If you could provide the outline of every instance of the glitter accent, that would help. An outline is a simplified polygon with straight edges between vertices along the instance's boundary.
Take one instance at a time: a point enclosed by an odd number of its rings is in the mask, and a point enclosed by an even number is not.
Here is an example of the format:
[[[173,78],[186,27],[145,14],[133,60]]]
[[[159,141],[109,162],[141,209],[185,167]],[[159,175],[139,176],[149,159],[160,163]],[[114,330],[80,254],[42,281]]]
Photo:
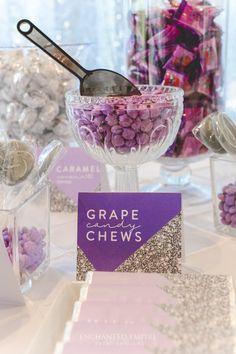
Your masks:
[[[116,271],[131,272],[135,272],[139,271],[146,272],[171,273],[181,273],[181,225],[182,223],[181,218],[181,214],[179,214],[170,221],[158,232],[153,236],[142,246],[117,268]]]
[[[172,282],[172,284],[162,287],[163,290],[177,299],[177,304],[159,305],[162,309],[175,318],[172,325],[167,326],[161,325],[152,325],[156,330],[169,338],[174,347],[166,349],[151,348],[148,344],[141,343],[140,346],[143,346],[153,354],[236,354],[236,341],[235,337],[236,329],[236,319],[235,296],[232,277],[225,275],[185,274],[166,274],[162,275]],[[126,323],[135,326],[135,323]]]
[[[94,271],[96,270],[92,264],[88,259],[84,252],[82,251],[80,247],[77,247],[77,260],[76,275],[76,279],[79,281],[83,281],[85,280],[85,276],[88,271]]]
[[[50,206],[51,204],[50,210],[53,212],[67,212],[72,213],[77,211],[77,206],[72,199],[71,199],[64,193],[58,189],[58,187],[51,182],[50,185]]]
[[[127,272],[151,272],[164,273],[168,272],[173,273],[181,273],[181,228],[182,224],[181,213],[180,213],[167,223],[160,231],[155,234],[143,245],[118,267],[114,271]],[[95,269],[81,249],[77,246],[77,280],[85,280],[85,272],[96,270]]]
[[[51,204],[50,210],[53,212],[65,212],[72,213],[77,212],[77,204],[63,192],[52,182],[50,182],[50,206]],[[98,184],[95,190],[93,191],[96,192],[101,191],[101,184]]]
[[[228,339],[224,339],[220,341],[222,342],[221,343],[215,344],[215,346],[211,348],[202,344],[198,347],[195,346],[187,343],[187,346],[182,346],[176,347],[171,350],[161,350],[157,349],[150,352],[150,354],[235,354],[235,347],[232,341],[228,342]]]
[[[155,354],[232,354],[236,352],[235,333],[235,302],[232,278],[228,276],[218,275],[204,275],[194,274],[172,275],[165,275],[168,279],[173,281],[173,286],[162,288],[168,293],[180,300],[177,305],[159,305],[162,309],[177,319],[177,325],[172,327],[170,326],[158,326],[157,329],[171,339],[175,341],[176,345],[174,349],[166,351],[155,350]]]
[[[213,286],[220,287],[218,286],[224,285],[227,280],[227,276],[223,275],[218,275],[200,274],[192,273],[190,274],[182,274],[181,276],[173,274],[167,274],[163,275],[166,279],[170,280],[175,286],[175,288],[178,284],[180,287],[184,287],[195,288],[198,286],[200,287],[209,286],[207,287]]]

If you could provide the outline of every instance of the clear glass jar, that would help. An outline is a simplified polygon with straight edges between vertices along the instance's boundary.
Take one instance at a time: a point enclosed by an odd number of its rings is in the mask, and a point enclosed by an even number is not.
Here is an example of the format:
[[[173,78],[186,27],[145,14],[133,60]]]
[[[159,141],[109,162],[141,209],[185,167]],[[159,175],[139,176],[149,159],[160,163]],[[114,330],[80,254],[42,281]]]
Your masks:
[[[210,158],[211,175],[213,208],[214,216],[215,227],[219,233],[231,235],[236,237],[236,158],[229,155],[215,155]]]
[[[224,106],[224,66],[226,54],[227,32],[228,0],[222,0],[198,1],[194,0],[130,0],[130,8],[129,19],[130,33],[128,49],[128,71],[130,79],[136,84],[161,84],[181,87],[184,91],[184,110],[181,125],[174,143],[170,146],[165,155],[161,160],[162,165],[161,169],[162,185],[179,188],[188,186],[191,182],[191,172],[188,166],[189,162],[193,162],[207,156],[207,149],[192,135],[192,128],[206,116],[214,111],[223,110]],[[200,189],[196,187],[196,196],[200,196]],[[190,199],[193,200],[193,193]]]
[[[50,220],[50,214],[49,187],[47,183],[28,198],[13,209],[0,209],[2,235],[8,254],[12,262],[14,271],[23,292],[32,287],[32,280],[36,280],[41,274],[45,272],[49,264],[50,236],[50,228],[49,224]]]
[[[68,145],[73,139],[66,114],[64,93],[69,89],[77,88],[78,84],[78,80],[70,73],[40,50],[34,47],[20,47],[18,48],[0,48],[0,123],[7,132],[9,137],[19,139],[24,136],[35,140],[38,145],[44,146],[54,139],[58,139]],[[72,45],[62,45],[63,49],[68,52],[71,56],[84,60],[89,44],[74,44]]]

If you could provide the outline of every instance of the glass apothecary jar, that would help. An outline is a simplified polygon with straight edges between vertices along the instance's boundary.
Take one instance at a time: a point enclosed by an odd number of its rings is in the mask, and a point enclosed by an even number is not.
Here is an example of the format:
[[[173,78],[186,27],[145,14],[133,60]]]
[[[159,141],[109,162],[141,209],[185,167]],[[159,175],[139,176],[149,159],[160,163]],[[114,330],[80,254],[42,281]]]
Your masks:
[[[212,193],[213,207],[215,227],[219,233],[231,235],[236,237],[236,158],[229,155],[215,155],[210,158],[211,177],[212,187]]]
[[[13,209],[0,209],[1,225],[2,235],[8,254],[13,266],[14,272],[20,284],[22,291],[23,292],[31,288],[32,284],[32,281],[38,279],[40,275],[45,272],[49,264],[50,236],[50,225],[49,227],[50,215],[49,186],[46,184],[35,192],[26,200]]]
[[[211,112],[223,110],[224,106],[224,67],[227,43],[227,32],[228,0],[222,0],[199,1],[193,0],[130,0],[129,23],[130,28],[127,59],[129,77],[136,84],[160,84],[181,87],[184,91],[184,110],[180,127],[176,139],[161,159],[161,174],[163,186],[171,186],[181,189],[191,184],[191,172],[188,166],[190,162],[197,161],[207,155],[207,149],[192,135],[192,128]],[[200,199],[201,189],[196,187],[195,197]],[[191,199],[194,200],[194,190],[191,190]]]
[[[78,86],[78,80],[69,72],[36,47],[13,47],[11,48],[0,48],[0,123],[6,130],[10,138],[18,139],[25,137],[35,140],[37,145],[44,146],[54,139],[59,139],[69,146],[73,138],[66,114],[65,109],[65,92]],[[63,49],[76,59],[84,62],[89,44],[74,44],[72,45],[62,45]]]

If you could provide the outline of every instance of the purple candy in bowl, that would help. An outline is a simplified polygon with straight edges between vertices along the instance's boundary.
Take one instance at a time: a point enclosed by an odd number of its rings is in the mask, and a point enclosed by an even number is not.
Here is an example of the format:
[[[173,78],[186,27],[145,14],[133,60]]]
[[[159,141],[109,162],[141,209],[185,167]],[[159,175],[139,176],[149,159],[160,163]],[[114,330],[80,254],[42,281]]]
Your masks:
[[[67,92],[66,99],[67,113],[73,129],[78,144],[85,149],[88,153],[101,162],[112,165],[116,171],[116,191],[138,191],[137,169],[137,165],[157,158],[164,154],[175,138],[180,125],[183,108],[183,90],[175,87],[142,85],[138,87],[142,94],[139,96],[115,97],[92,97],[80,96],[79,91],[75,90]]]

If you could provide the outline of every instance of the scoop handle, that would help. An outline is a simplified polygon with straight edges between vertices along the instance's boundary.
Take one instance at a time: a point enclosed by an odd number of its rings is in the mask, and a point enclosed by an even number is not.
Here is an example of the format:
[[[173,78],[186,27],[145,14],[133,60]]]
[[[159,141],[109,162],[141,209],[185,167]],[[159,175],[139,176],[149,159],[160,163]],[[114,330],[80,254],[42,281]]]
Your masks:
[[[42,50],[53,59],[56,61],[78,78],[83,79],[89,71],[85,69],[76,61],[71,57],[60,47],[54,42],[38,28],[30,21],[27,19],[21,19],[17,24],[17,28],[20,33],[29,40]]]

